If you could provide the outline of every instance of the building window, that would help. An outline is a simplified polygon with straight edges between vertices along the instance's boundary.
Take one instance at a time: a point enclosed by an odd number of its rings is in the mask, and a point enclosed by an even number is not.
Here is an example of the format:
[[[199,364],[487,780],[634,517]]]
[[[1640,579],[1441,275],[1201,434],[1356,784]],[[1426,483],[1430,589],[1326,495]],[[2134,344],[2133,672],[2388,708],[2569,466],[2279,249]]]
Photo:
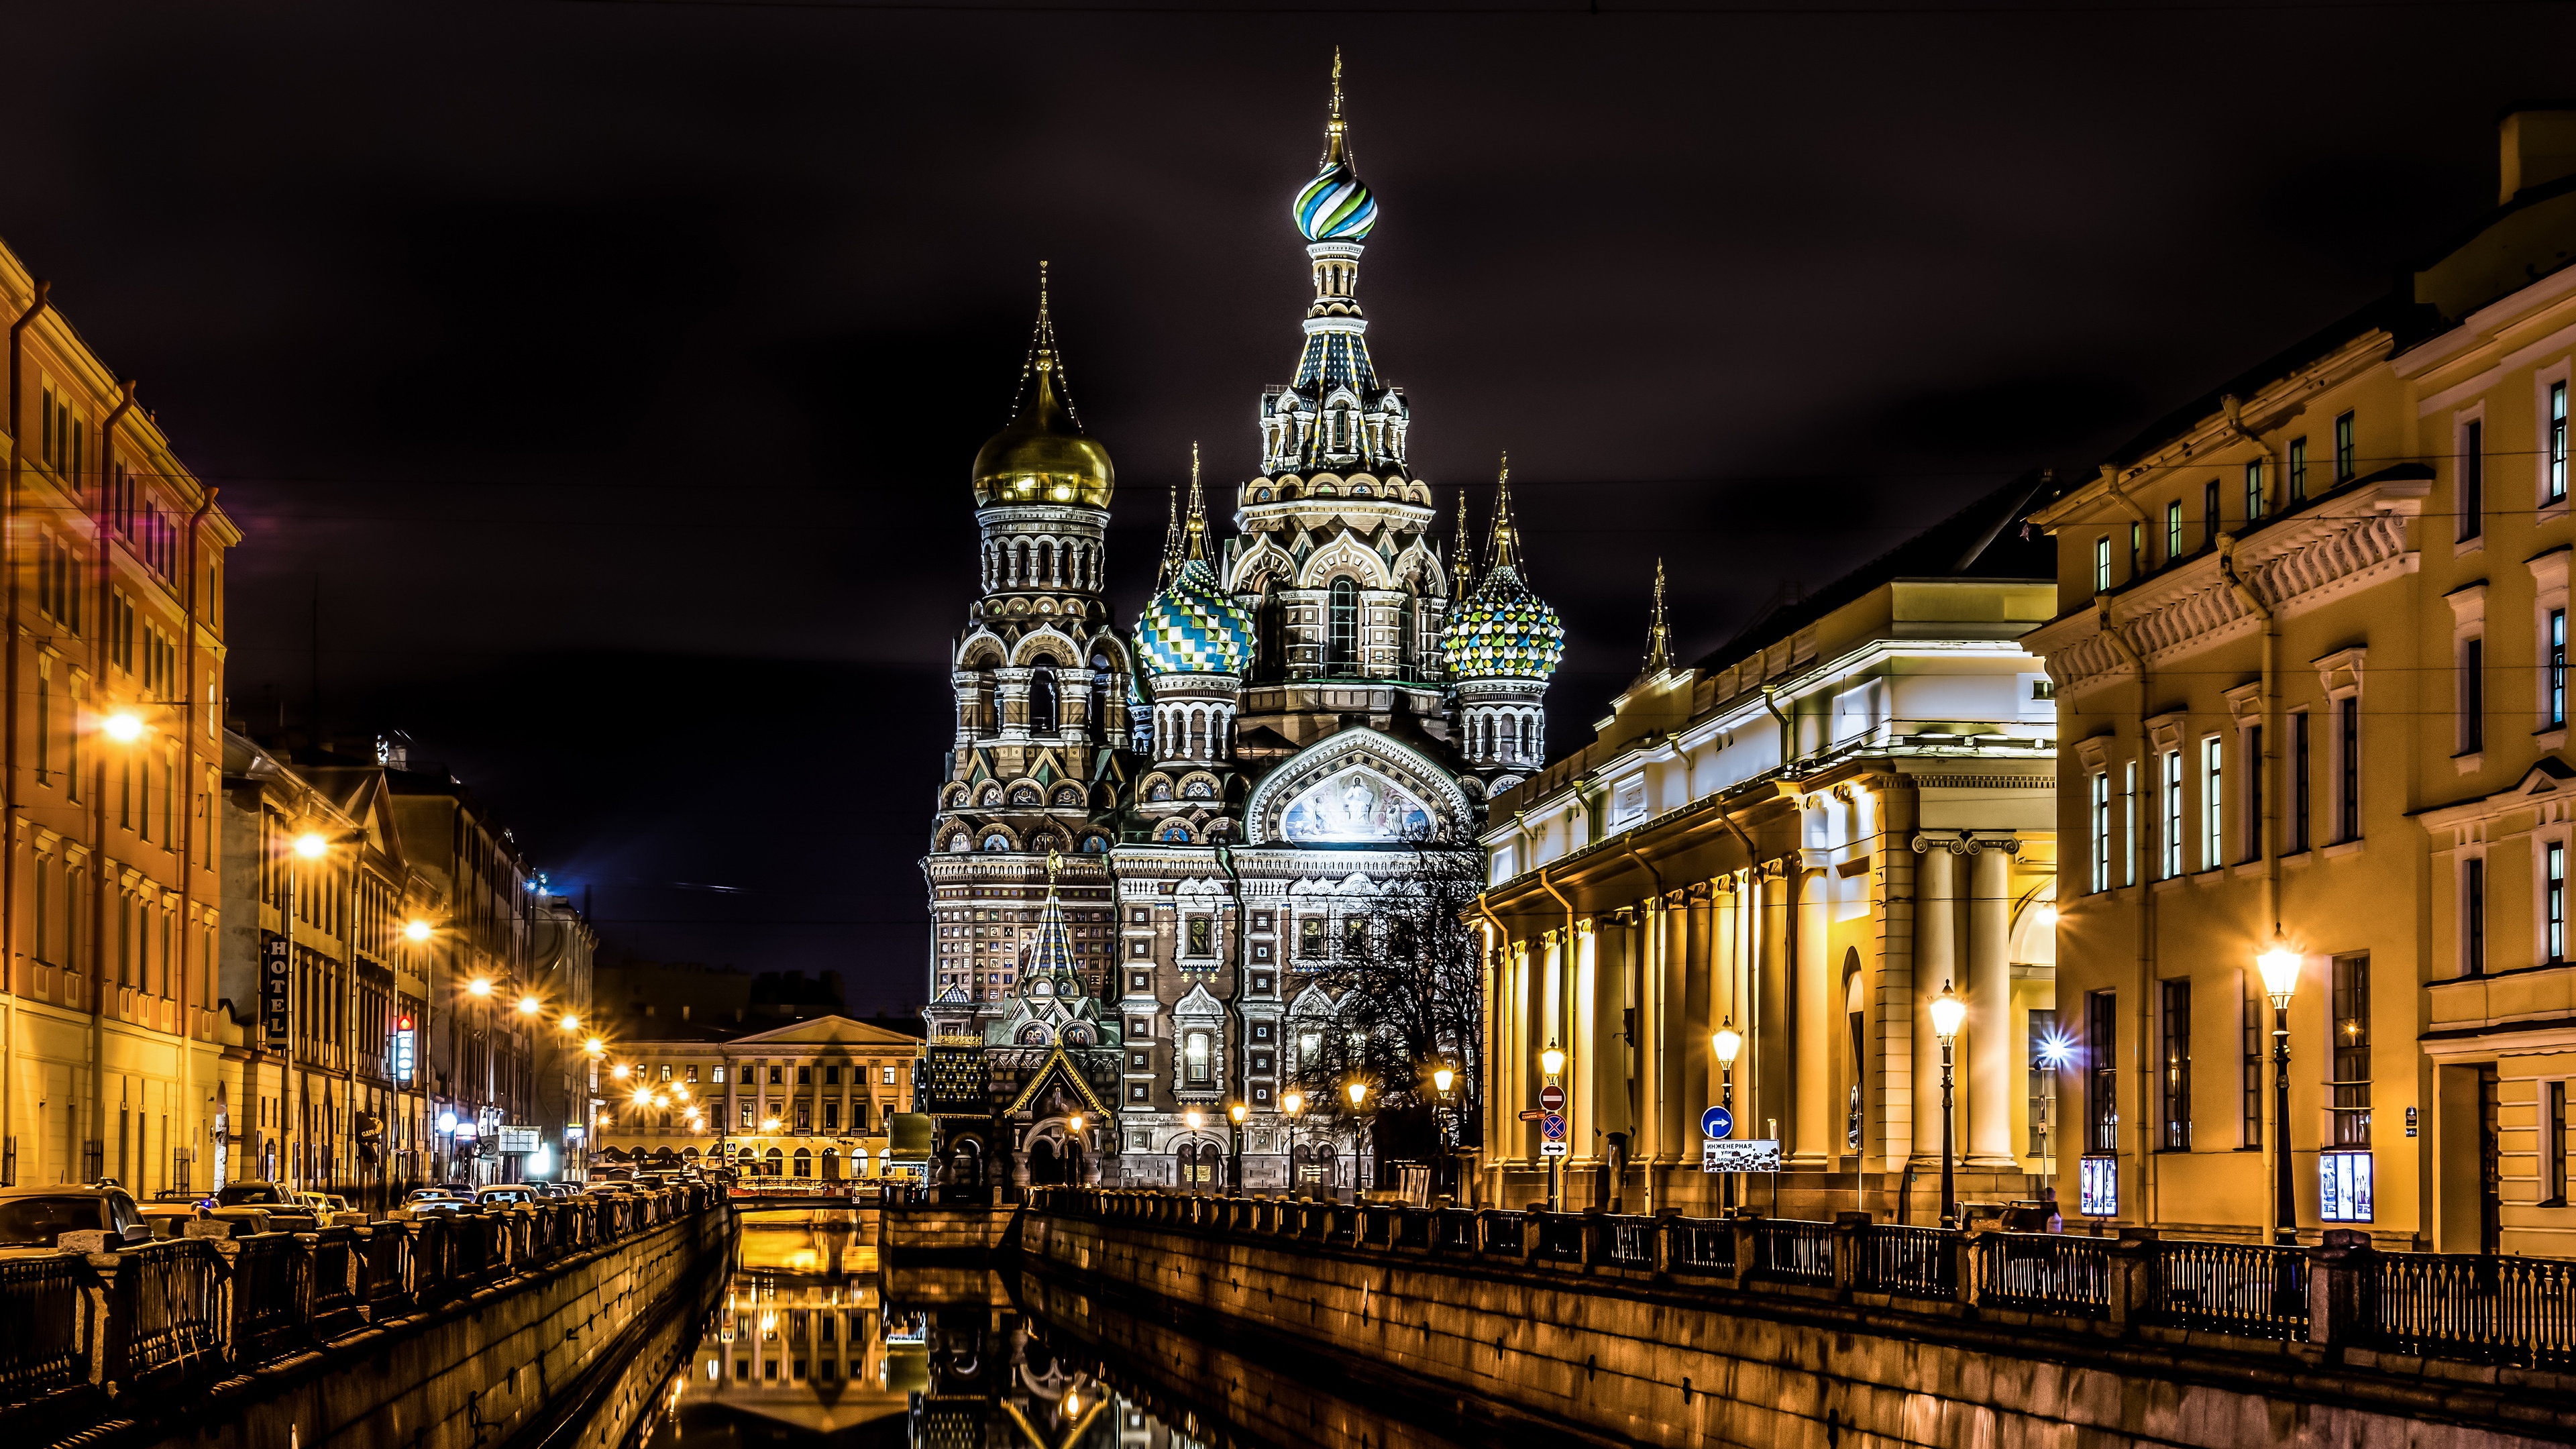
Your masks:
[[[1210,1039],[1205,1032],[1190,1032],[1185,1036],[1183,1056],[1186,1082],[1193,1086],[1206,1085],[1212,1078]]]
[[[1213,955],[1212,920],[1206,917],[1194,917],[1187,921],[1187,950],[1190,955],[1203,957]]]
[[[2215,869],[2223,864],[2223,746],[2219,736],[2209,736],[2203,740],[2203,837],[2201,851],[2201,865],[2204,870]]]
[[[2311,737],[2309,712],[2302,710],[2288,716],[2291,727],[2290,837],[2285,846],[2288,853],[2297,854],[2310,849],[2311,819]]]
[[[1307,916],[1299,920],[1299,956],[1309,958],[1322,958],[1325,954],[1325,922],[1320,916]]]
[[[822,1127],[827,1130],[837,1130],[839,1123],[839,1103],[835,1101],[826,1101],[822,1107]]]
[[[2241,778],[2244,784],[2240,860],[2251,861],[2260,859],[2264,843],[2262,837],[2266,782],[2264,729],[2260,724],[2246,726],[2242,733],[2244,756]]]
[[[2108,772],[2094,772],[2091,776],[2090,818],[2092,878],[2091,889],[2096,892],[2108,889],[2110,882],[2110,798]]]
[[[2185,1151],[2191,1147],[2190,1083],[2190,983],[2186,978],[2160,982],[2160,1017],[2163,1040],[2162,1080],[2161,1084],[2163,1147],[2171,1151]]]
[[[2166,560],[2170,562],[2183,556],[2183,505],[2178,499],[2169,503],[2166,510]]]
[[[2359,710],[2357,694],[2337,700],[2338,751],[2337,832],[2339,841],[2357,840],[2361,833],[2358,810],[2359,778],[2358,724]]]
[[[2566,893],[2566,846],[2564,842],[2551,842],[2544,849],[2544,934],[2545,960],[2554,963],[2565,961]]]
[[[2553,382],[2550,388],[2548,430],[2546,446],[2546,489],[2544,502],[2552,503],[2564,501],[2567,496],[2568,384],[2564,381]]]
[[[2481,420],[2471,420],[2462,427],[2457,493],[2458,525],[2456,537],[2462,541],[2481,537],[2483,529],[2483,424]]]
[[[2307,439],[2303,436],[2290,440],[2287,447],[2286,476],[2286,506],[2296,506],[2304,502],[2306,497],[2308,454]]]
[[[2183,874],[2183,758],[2180,750],[2169,750],[2165,755],[2164,867],[2162,872],[2163,878],[2174,878]]]
[[[2542,1144],[2545,1200],[2543,1205],[2564,1207],[2567,1203],[2568,1173],[2568,1136],[2567,1081],[2558,1080],[2544,1083],[2541,1123],[2544,1139]]]
[[[2045,1159],[2054,1156],[2056,1150],[2049,1137],[2050,1120],[2054,1114],[2051,1087],[2063,1047],[2057,1039],[2056,1011],[2046,1008],[2032,1008],[2027,1015],[2028,1060],[2026,1117],[2029,1128],[2028,1155]]]
[[[896,1066],[886,1066],[881,1069],[881,1085],[890,1087],[897,1085]]]
[[[2086,996],[2086,1151],[2095,1154],[2110,1154],[2118,1151],[2116,1080],[2117,1068],[2117,991],[2095,991]]]
[[[1365,918],[1352,917],[1344,919],[1341,950],[1344,957],[1355,958],[1364,955],[1368,944],[1368,926]]]
[[[2143,574],[2144,535],[2145,525],[2141,522],[2132,522],[2129,526],[2128,546],[2129,550],[2128,567],[2128,578],[2135,579]]]
[[[2205,483],[2203,500],[2204,510],[2201,546],[2206,549],[2215,547],[2222,525],[2221,502],[2221,488],[2219,480],[2212,478]]]
[[[2139,848],[2140,812],[2138,763],[2133,760],[2124,763],[2122,813],[2125,838],[2123,874],[2123,885],[2137,885],[2140,854]]]
[[[1334,579],[1329,591],[1327,650],[1326,663],[1328,668],[1347,669],[1356,664],[1358,611],[1356,586],[1350,578]]]
[[[2334,426],[2334,480],[2337,486],[2350,481],[2357,475],[2357,458],[2355,432],[2355,414],[2348,412],[2335,419]]]
[[[2098,593],[2107,591],[2110,585],[2111,540],[2107,534],[2097,538],[2094,553],[2094,590]]]
[[[2266,1003],[2260,994],[2259,979],[2247,973],[2241,1005],[2242,1055],[2240,1072],[2241,1106],[2240,1148],[2256,1149],[2262,1145],[2265,1028],[2262,1013]]]
[[[2332,964],[2332,993],[2334,1146],[2364,1148],[2371,1145],[2370,979],[2367,953],[2336,957]]]
[[[2463,861],[2462,880],[2462,975],[2474,977],[2485,973],[2487,959],[2486,915],[2487,911],[2486,862],[2482,856],[2472,856]]]
[[[2247,463],[2244,470],[2244,515],[2249,522],[2260,519],[2265,515],[2266,503],[2262,462],[2258,460]]]
[[[2546,725],[2551,728],[2563,728],[2567,722],[2567,614],[2565,609],[2550,610],[2546,620],[2544,670]]]
[[[2474,754],[2483,750],[2483,640],[2475,635],[2461,640],[2459,668],[2459,715],[2457,729],[2459,754]]]

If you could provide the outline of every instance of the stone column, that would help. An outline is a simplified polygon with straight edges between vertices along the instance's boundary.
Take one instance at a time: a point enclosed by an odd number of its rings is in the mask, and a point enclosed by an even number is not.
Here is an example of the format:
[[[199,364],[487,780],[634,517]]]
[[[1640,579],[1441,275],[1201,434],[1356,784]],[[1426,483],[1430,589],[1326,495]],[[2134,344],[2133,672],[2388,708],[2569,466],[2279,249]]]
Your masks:
[[[1713,902],[1695,901],[1690,892],[1667,897],[1664,919],[1669,953],[1666,981],[1677,999],[1671,1042],[1673,1100],[1667,1139],[1687,1171],[1695,1167],[1698,1155],[1698,1118],[1706,1106],[1716,1103],[1714,1061],[1709,1044],[1715,1025],[1715,975],[1706,930],[1714,913]]]
[[[1969,1058],[1967,1132],[1968,1158],[1970,1166],[2006,1169],[2018,1166],[2012,1139],[2013,1064],[2009,951],[2011,909],[2009,865],[2017,840],[1982,842],[1971,857],[1971,886],[1968,910],[1968,964],[1966,1032]]]
[[[1765,869],[1757,883],[1758,914],[1749,971],[1752,1021],[1738,1024],[1749,1042],[1739,1062],[1739,1118],[1747,1124],[1746,1136],[1760,1138],[1776,1129],[1786,1151],[1794,1144],[1794,1107],[1791,1072],[1794,1062],[1789,893],[1792,883],[1780,869]]]
[[[1634,937],[1641,949],[1637,968],[1639,1068],[1637,1139],[1633,1151],[1651,1176],[1655,1164],[1668,1160],[1673,1147],[1666,1119],[1672,1094],[1665,1079],[1668,1056],[1666,1033],[1671,1014],[1666,998],[1668,944],[1665,937],[1666,915],[1661,898],[1649,898],[1641,907]]]
[[[1837,1015],[1832,1006],[1828,950],[1829,900],[1825,871],[1801,868],[1797,880],[1797,910],[1794,953],[1795,989],[1795,1150],[1790,1166],[1799,1170],[1830,1171],[1835,1161],[1834,1129],[1840,1118],[1833,1088],[1833,1030]]]
[[[1568,987],[1571,992],[1570,1040],[1562,1040],[1569,1057],[1566,1073],[1569,1159],[1597,1158],[1603,1149],[1599,1087],[1610,1065],[1605,1043],[1615,1045],[1615,1037],[1603,1032],[1599,996],[1598,932],[1590,921],[1579,922],[1568,957]]]
[[[1966,985],[1955,980],[1955,859],[1952,840],[1917,837],[1920,865],[1916,911],[1913,1020],[1914,1064],[1913,1163],[1934,1171],[1939,1166],[1941,1124],[1940,1049],[1929,1008],[1948,981],[1956,988]]]

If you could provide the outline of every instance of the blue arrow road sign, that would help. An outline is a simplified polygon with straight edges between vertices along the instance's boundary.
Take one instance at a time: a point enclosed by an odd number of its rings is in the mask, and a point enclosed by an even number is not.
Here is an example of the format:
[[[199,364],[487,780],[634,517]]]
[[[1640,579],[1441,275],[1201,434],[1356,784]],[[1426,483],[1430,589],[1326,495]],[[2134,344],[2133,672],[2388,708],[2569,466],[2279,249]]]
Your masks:
[[[1730,1136],[1733,1123],[1730,1110],[1724,1106],[1711,1106],[1704,1112],[1701,1122],[1704,1135],[1713,1139],[1723,1139]]]

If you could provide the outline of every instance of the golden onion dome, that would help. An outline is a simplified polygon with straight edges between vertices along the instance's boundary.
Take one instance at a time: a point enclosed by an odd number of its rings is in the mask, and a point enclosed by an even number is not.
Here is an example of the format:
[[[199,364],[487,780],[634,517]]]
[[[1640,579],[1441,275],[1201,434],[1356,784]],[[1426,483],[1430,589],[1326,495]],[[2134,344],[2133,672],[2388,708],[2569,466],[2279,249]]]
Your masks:
[[[1061,400],[1052,349],[1040,349],[1034,359],[1034,395],[1007,426],[992,436],[979,450],[972,469],[977,506],[1017,504],[1064,504],[1107,508],[1114,490],[1114,469],[1106,447],[1086,433]]]

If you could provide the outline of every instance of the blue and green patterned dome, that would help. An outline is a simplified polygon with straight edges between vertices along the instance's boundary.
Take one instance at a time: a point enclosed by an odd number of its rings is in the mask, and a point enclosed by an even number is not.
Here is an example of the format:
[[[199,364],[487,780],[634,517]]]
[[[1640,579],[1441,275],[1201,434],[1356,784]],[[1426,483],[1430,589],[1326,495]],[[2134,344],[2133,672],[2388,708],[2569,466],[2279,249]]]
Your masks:
[[[1368,236],[1377,218],[1377,205],[1372,191],[1361,181],[1346,160],[1331,160],[1298,194],[1292,205],[1292,218],[1308,242],[1361,242]]]
[[[1186,561],[1166,587],[1149,601],[1137,625],[1138,658],[1145,672],[1154,675],[1239,674],[1251,652],[1252,624],[1245,612],[1223,593],[1209,564],[1201,558]]]
[[[1556,610],[1528,590],[1513,567],[1506,565],[1490,570],[1475,592],[1452,613],[1445,641],[1453,676],[1460,680],[1509,679],[1548,680],[1564,656],[1564,629]]]

